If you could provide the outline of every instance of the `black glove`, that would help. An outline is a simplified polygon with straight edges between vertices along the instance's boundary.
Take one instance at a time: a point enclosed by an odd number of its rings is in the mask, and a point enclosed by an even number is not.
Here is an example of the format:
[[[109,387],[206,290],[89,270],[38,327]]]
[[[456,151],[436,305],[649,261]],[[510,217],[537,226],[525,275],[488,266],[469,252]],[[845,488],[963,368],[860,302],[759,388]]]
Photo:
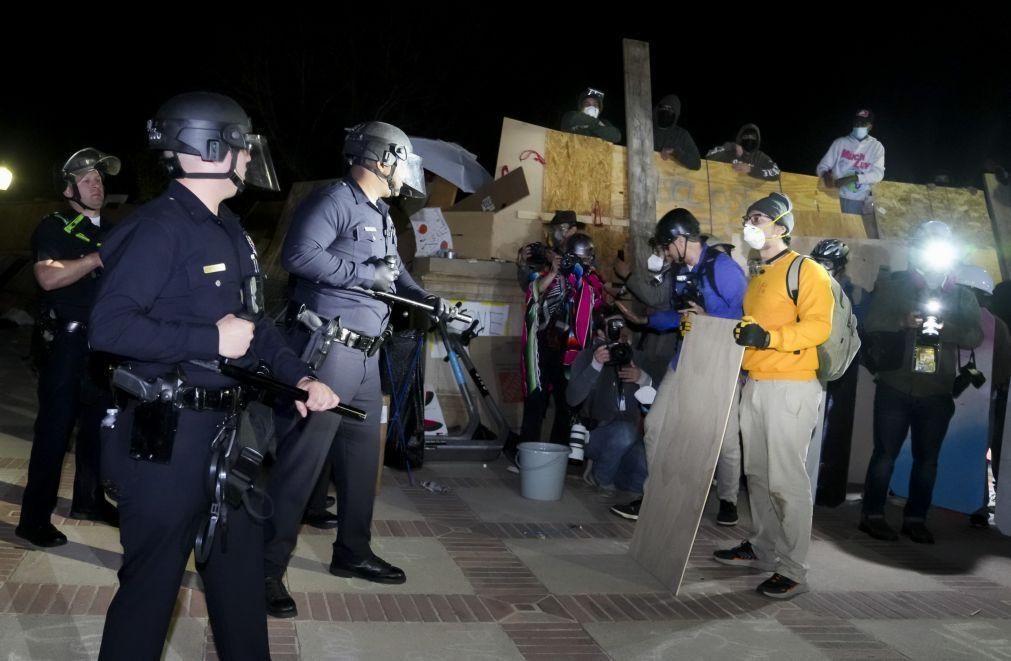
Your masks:
[[[432,306],[433,310],[431,314],[436,321],[441,322],[449,318],[451,314],[451,307],[445,299],[434,295],[430,295],[424,299],[425,304]]]
[[[391,291],[394,283],[399,276],[399,272],[396,268],[386,261],[378,257],[372,257],[364,263],[374,266],[375,270],[374,280],[369,288],[374,291],[387,293]]]
[[[763,349],[768,347],[770,342],[770,334],[758,324],[748,318],[739,323],[734,329],[734,337],[737,344],[741,346],[752,347]]]

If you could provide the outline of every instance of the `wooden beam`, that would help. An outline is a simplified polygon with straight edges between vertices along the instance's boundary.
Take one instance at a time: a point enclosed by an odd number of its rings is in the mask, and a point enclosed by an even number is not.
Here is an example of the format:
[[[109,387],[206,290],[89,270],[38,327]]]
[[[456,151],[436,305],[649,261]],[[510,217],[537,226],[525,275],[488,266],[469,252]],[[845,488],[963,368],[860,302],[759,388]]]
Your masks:
[[[644,270],[649,253],[648,240],[655,228],[656,214],[657,181],[654,164],[650,61],[648,43],[630,39],[623,39],[627,150],[628,166],[628,196],[630,223],[630,259],[635,264],[637,269]]]

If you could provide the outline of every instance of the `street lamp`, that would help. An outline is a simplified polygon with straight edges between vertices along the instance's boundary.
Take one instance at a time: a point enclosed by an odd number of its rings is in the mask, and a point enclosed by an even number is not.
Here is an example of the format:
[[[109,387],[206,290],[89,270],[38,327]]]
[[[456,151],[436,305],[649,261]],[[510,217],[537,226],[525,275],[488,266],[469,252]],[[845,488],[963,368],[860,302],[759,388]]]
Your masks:
[[[0,191],[4,191],[8,190],[13,180],[13,173],[7,166],[0,166]]]

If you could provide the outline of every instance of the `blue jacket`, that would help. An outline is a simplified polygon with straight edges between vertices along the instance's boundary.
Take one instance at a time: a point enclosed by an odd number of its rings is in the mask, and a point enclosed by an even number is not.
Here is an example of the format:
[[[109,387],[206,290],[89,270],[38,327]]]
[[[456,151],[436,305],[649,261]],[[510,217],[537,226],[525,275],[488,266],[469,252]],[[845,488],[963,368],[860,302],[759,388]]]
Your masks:
[[[673,279],[672,299],[684,293],[689,285],[689,279],[694,280],[702,296],[706,313],[712,316],[731,319],[740,319],[743,315],[743,300],[747,285],[747,278],[741,266],[728,255],[718,250],[704,245],[699,261],[693,268],[684,264]],[[647,325],[655,330],[666,331],[677,329],[681,322],[681,314],[676,308],[653,313],[649,315]],[[671,364],[672,369],[676,366],[680,350],[680,346]],[[707,273],[711,267],[712,274]],[[713,280],[716,286],[714,290]]]

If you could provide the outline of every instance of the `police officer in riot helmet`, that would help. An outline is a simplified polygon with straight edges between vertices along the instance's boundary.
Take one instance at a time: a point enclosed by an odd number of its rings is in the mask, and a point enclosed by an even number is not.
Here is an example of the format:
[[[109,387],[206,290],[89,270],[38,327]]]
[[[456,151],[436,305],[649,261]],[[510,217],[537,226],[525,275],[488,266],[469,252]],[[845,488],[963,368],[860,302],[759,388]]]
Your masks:
[[[252,133],[249,117],[234,100],[218,94],[199,92],[178,95],[166,102],[148,124],[148,147],[158,152],[172,180],[163,195],[139,208],[117,231],[102,251],[107,270],[91,316],[92,347],[119,355],[123,361],[113,377],[123,399],[119,412],[103,421],[103,478],[120,503],[123,556],[119,588],[107,611],[100,659],[160,659],[187,561],[207,523],[227,520],[214,533],[197,568],[204,582],[208,611],[218,655],[223,659],[269,659],[263,582],[252,579],[262,568],[262,513],[250,505],[221,503],[211,469],[224,431],[237,432],[236,419],[244,415],[250,392],[220,371],[225,360],[255,366],[283,382],[307,390],[307,402],[296,404],[302,414],[334,408],[339,400],[288,347],[269,319],[262,318],[261,275],[253,242],[223,202],[248,186],[278,189],[265,139]],[[146,385],[157,390],[150,398]]]
[[[350,170],[341,180],[312,192],[296,211],[282,250],[282,264],[294,277],[295,283],[286,319],[289,344],[316,367],[317,376],[335,390],[346,403],[368,411],[368,421],[342,419],[338,426],[331,416],[314,416],[291,431],[279,444],[278,456],[268,490],[276,507],[268,537],[264,571],[267,587],[268,613],[278,617],[292,617],[298,612],[282,581],[293,550],[306,504],[329,452],[337,491],[338,528],[329,569],[332,574],[382,583],[404,583],[405,572],[376,556],[371,547],[371,527],[379,453],[379,426],[382,406],[378,349],[389,332],[390,306],[372,293],[387,292],[431,304],[439,320],[449,315],[447,303],[423,290],[407,273],[398,254],[396,233],[385,198],[425,196],[422,163],[405,132],[388,123],[373,121],[358,125],[348,131],[342,153]]]
[[[105,178],[120,172],[120,159],[90,147],[78,150],[56,169],[56,189],[69,207],[44,218],[31,238],[35,259],[33,273],[40,288],[39,312],[33,338],[33,354],[39,374],[38,396],[39,406],[20,518],[14,534],[40,547],[64,545],[68,539],[49,521],[56,504],[64,456],[76,423],[74,495],[69,518],[95,520],[118,526],[117,509],[106,501],[99,480],[99,427],[111,397],[95,377],[100,365],[94,364],[88,348],[88,316],[96,293],[103,264],[98,252],[106,233],[100,214],[105,198]]]

